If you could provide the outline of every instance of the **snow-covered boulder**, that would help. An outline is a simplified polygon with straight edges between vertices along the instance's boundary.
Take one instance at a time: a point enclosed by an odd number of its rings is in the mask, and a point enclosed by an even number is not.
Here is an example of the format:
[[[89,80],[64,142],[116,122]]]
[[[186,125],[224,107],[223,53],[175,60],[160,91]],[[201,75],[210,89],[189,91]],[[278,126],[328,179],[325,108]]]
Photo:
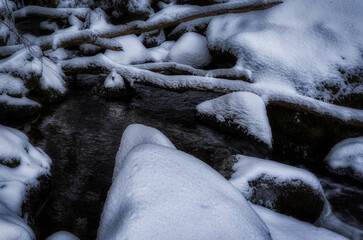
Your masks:
[[[319,218],[324,208],[325,200],[325,195],[318,179],[311,173],[305,170],[275,162],[241,155],[236,155],[237,162],[233,167],[234,172],[231,177],[230,181],[242,194],[245,198],[253,203],[263,206],[284,214],[289,215],[301,220],[313,223]]]
[[[351,72],[362,67],[363,31],[363,1],[359,0],[345,1],[305,0],[300,1],[286,0],[282,4],[263,11],[257,11],[239,14],[231,14],[214,17],[208,26],[207,33],[208,46],[212,52],[216,50],[232,53],[238,58],[238,65],[252,72],[253,81],[267,83],[273,81],[280,81],[279,87],[283,88],[287,83],[294,85],[298,92],[305,95],[326,100],[337,99],[348,94],[361,94],[363,90],[362,80],[348,82],[342,72]]]
[[[134,88],[131,87],[129,83],[126,83],[121,75],[120,76],[114,68],[109,75],[108,75],[104,81],[100,81],[92,90],[94,93],[100,96],[107,98],[126,98],[132,96],[135,92]]]
[[[205,37],[197,33],[192,32],[188,32],[183,35],[174,45],[171,49],[167,57],[167,61],[171,62],[175,62],[191,66],[196,68],[200,68],[208,66],[212,62],[212,58],[207,47],[207,42]]]
[[[268,229],[236,188],[210,167],[196,158],[175,149],[164,135],[156,130],[140,125],[132,125],[124,132],[116,162],[121,162],[119,171],[115,172],[116,176],[109,191],[104,207],[98,232],[98,239],[213,239],[271,239]]]
[[[27,225],[25,220],[19,217],[22,213],[22,206],[28,190],[38,184],[38,177],[49,174],[51,161],[49,157],[39,148],[35,148],[29,143],[28,139],[24,134],[17,130],[0,125],[0,227],[1,239],[34,239],[34,235],[31,229]]]
[[[197,117],[207,123],[225,130],[245,136],[249,136],[256,140],[265,144],[270,147],[272,147],[272,134],[267,115],[265,103],[262,98],[255,94],[247,92],[236,92],[224,95],[215,99],[209,100],[202,103],[197,106]]]
[[[121,45],[124,51],[120,51],[106,50],[104,54],[108,58],[116,63],[125,65],[148,62],[152,60],[150,53],[141,42],[139,38],[135,35],[126,35],[128,36],[123,36],[114,38],[114,40],[118,41]]]
[[[175,43],[174,41],[165,41],[159,46],[147,49],[149,50],[153,60],[156,62],[165,62],[169,53],[170,50]]]
[[[322,240],[320,239],[329,240],[347,240],[347,238],[330,231],[324,228],[318,227],[305,222],[300,221],[294,218],[284,215],[278,213],[263,207],[256,205],[252,204],[253,208],[267,225],[271,233],[272,238],[278,240],[289,240],[293,239],[304,240]]]
[[[79,238],[72,234],[68,232],[64,231],[60,231],[58,232],[57,232],[53,234],[47,238],[45,239],[48,240],[79,240]]]
[[[332,172],[343,175],[349,175],[363,182],[363,137],[358,137],[356,138],[350,138],[342,141],[334,146],[325,158],[325,163],[326,161],[328,167]]]

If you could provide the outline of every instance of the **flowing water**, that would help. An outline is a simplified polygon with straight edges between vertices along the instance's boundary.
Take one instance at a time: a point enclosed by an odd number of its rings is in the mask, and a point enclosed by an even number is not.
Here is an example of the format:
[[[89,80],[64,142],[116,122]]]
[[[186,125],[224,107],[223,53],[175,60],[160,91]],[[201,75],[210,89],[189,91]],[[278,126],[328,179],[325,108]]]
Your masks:
[[[102,209],[111,183],[115,156],[119,146],[122,133],[129,124],[140,123],[159,129],[174,143],[177,148],[199,158],[219,171],[223,168],[223,159],[237,153],[264,158],[269,157],[269,152],[249,140],[214,130],[196,121],[194,114],[196,105],[203,101],[217,97],[219,94],[191,91],[179,93],[138,85],[136,94],[131,100],[105,100],[90,93],[90,89],[101,76],[85,75],[79,75],[72,83],[72,92],[67,100],[61,103],[46,107],[38,116],[20,121],[3,123],[6,125],[14,127],[26,133],[34,145],[42,148],[50,156],[53,161],[51,172],[52,176],[46,182],[45,189],[31,205],[33,214],[34,229],[38,239],[43,239],[56,231],[64,230],[72,232],[82,239],[95,239]],[[334,210],[340,218],[359,228],[363,228],[363,187],[358,184],[349,182],[338,183],[328,176],[319,176],[328,198],[331,202]]]

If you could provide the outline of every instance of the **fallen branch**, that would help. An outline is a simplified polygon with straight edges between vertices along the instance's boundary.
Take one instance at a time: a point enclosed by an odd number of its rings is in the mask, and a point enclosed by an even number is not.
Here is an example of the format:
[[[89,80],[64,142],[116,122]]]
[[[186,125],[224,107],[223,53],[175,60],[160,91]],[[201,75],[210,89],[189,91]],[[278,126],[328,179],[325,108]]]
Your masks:
[[[68,17],[72,15],[82,20],[84,20],[89,12],[90,12],[90,8],[50,8],[38,6],[34,6],[30,5],[13,12],[12,15],[15,20],[17,20],[30,17],[41,17],[51,19],[68,19]]]
[[[224,79],[237,80],[242,80],[248,82],[252,82],[249,71],[235,68],[223,69],[217,69],[209,70],[197,69],[190,66],[173,62],[158,62],[154,63],[151,63],[132,65],[134,67],[160,73],[165,72],[170,72],[179,75],[189,75],[209,77],[220,78]]]
[[[338,121],[342,121],[349,125],[363,127],[363,110],[353,109],[332,104],[294,93],[290,93],[267,90],[255,84],[237,80],[230,80],[198,76],[182,75],[184,76],[176,75],[169,76],[130,66],[127,66],[114,63],[102,54],[91,57],[84,57],[68,60],[61,62],[62,69],[67,74],[98,72],[110,73],[114,69],[119,74],[132,84],[136,83],[153,86],[174,91],[182,91],[191,90],[208,91],[222,93],[228,93],[238,91],[245,91],[254,93],[260,96],[269,104],[308,112],[324,118],[329,118]]]
[[[110,38],[134,34],[142,34],[140,33],[161,29],[195,19],[232,13],[241,13],[267,9],[282,3],[281,1],[268,0],[270,1],[256,1],[255,3],[235,2],[211,5],[202,7],[196,6],[185,8],[176,5],[170,6],[174,8],[180,7],[177,12],[173,13],[172,17],[167,15],[168,7],[162,10],[146,21],[135,21],[122,25],[115,26],[110,24],[106,29],[96,29],[98,30],[86,29],[72,33],[62,34],[55,34],[48,36],[39,38],[34,44],[38,45],[43,50],[54,49],[82,44],[85,43],[90,43],[95,40],[91,40],[89,39],[104,38]],[[5,51],[9,53],[11,50],[7,46],[3,47],[0,47],[0,52]]]

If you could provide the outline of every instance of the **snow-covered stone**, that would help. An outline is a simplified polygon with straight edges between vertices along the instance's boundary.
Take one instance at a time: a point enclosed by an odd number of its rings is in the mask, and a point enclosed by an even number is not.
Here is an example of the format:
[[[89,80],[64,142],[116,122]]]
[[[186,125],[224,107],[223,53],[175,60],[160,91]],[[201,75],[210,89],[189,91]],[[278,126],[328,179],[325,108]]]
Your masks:
[[[165,62],[169,53],[170,50],[175,43],[174,41],[165,41],[159,46],[147,49],[149,50],[152,57],[155,62]]]
[[[183,35],[174,45],[171,49],[167,57],[167,61],[171,62],[175,62],[183,64],[189,65],[196,68],[201,68],[206,66],[210,64],[212,60],[212,58],[207,47],[207,42],[205,37],[197,33],[192,32],[188,32]]]
[[[328,154],[325,159],[328,167],[332,172],[343,175],[350,175],[358,180],[363,181],[363,137],[359,137],[353,138],[346,139],[339,143],[334,146]]]
[[[123,51],[118,51],[108,50],[103,54],[108,58],[116,63],[126,65],[147,62],[151,60],[151,57],[149,52],[141,42],[139,38],[135,35],[128,35],[126,36],[125,36],[114,38],[114,40],[118,41],[121,45],[123,47]]]
[[[1,239],[34,239],[34,234],[24,219],[20,218],[22,205],[28,190],[38,184],[38,177],[49,174],[51,161],[49,157],[39,148],[35,148],[30,144],[28,139],[24,134],[17,130],[0,125],[0,227]]]
[[[234,172],[231,177],[230,181],[242,194],[246,199],[256,204],[258,204],[284,214],[292,216],[298,219],[314,223],[320,216],[324,208],[325,200],[325,195],[318,179],[311,173],[306,170],[275,162],[241,155],[236,156],[237,162],[233,167]]]
[[[237,14],[232,14],[214,17],[208,26],[207,35],[209,49],[231,52],[238,58],[238,65],[251,71],[254,82],[280,81],[279,87],[283,88],[287,83],[294,85],[299,93],[313,97],[328,100],[334,99],[348,94],[359,93],[363,92],[363,85],[361,81],[351,83],[345,82],[345,78],[339,70],[348,71],[362,66],[363,32],[363,0],[346,1],[306,0],[301,1],[285,0],[284,3],[267,10]]]
[[[57,232],[53,234],[47,238],[45,239],[48,240],[79,240],[79,238],[72,234],[68,232],[64,231],[60,231],[58,232]]]
[[[272,147],[272,134],[267,115],[265,103],[262,98],[255,94],[247,92],[236,92],[224,95],[215,99],[209,100],[202,103],[197,106],[197,116],[207,123],[216,124],[218,127],[252,137],[257,140],[264,143],[270,147]]]
[[[116,162],[122,162],[119,171],[115,172],[116,176],[110,189],[105,203],[98,232],[98,239],[237,239],[271,239],[267,228],[240,193],[224,178],[206,164],[195,158],[174,148],[166,137],[157,131],[140,125],[132,125],[126,131],[122,139]]]
[[[304,240],[322,240],[320,239],[329,240],[347,240],[347,238],[323,228],[315,226],[305,222],[300,221],[291,217],[284,215],[278,213],[263,207],[256,205],[252,204],[253,208],[267,225],[271,233],[272,238],[278,240],[289,240],[293,239]]]

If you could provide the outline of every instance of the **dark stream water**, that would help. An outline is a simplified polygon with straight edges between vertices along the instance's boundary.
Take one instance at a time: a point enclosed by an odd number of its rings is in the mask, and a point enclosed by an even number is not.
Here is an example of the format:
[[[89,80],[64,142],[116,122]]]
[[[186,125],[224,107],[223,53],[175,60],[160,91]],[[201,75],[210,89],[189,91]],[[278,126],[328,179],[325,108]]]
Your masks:
[[[123,131],[129,124],[140,123],[159,129],[175,144],[177,148],[199,158],[219,171],[223,168],[223,159],[231,155],[239,153],[263,158],[268,157],[270,153],[249,140],[214,130],[196,121],[194,114],[195,106],[203,101],[217,97],[218,94],[189,91],[184,93],[177,93],[145,86],[137,86],[137,95],[127,101],[116,100],[112,101],[105,100],[90,93],[90,89],[100,77],[89,75],[79,75],[72,85],[73,91],[69,99],[59,104],[46,107],[38,116],[24,121],[3,123],[21,130],[27,134],[34,145],[43,148],[53,161],[51,175],[47,188],[33,205],[34,229],[38,239],[44,239],[56,231],[64,230],[72,232],[82,239],[95,239],[102,209],[111,181],[115,157]],[[334,210],[341,219],[359,228],[363,228],[363,187],[354,182],[338,181],[328,176],[320,176],[328,198],[332,204]],[[310,167],[310,171],[316,172],[318,170]]]

